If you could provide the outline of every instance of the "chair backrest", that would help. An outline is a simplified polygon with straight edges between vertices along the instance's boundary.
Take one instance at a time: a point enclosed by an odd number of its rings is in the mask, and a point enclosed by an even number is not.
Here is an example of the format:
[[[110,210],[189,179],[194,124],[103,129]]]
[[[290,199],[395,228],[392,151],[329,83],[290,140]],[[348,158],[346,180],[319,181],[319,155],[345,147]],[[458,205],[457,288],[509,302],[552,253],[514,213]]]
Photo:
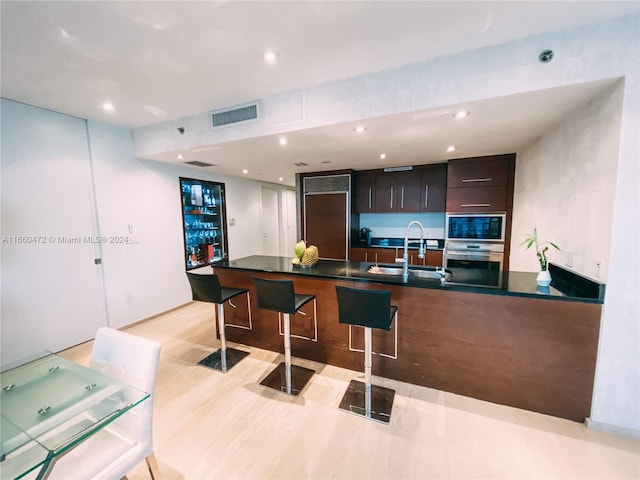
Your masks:
[[[158,467],[153,454],[152,423],[155,386],[161,347],[159,343],[110,328],[102,327],[97,330],[89,363],[90,367],[134,387],[149,393],[150,397],[140,403],[83,441],[63,455],[55,462],[47,477],[50,480],[86,479],[98,480],[110,480],[123,478],[133,469],[147,458],[153,458],[154,467]],[[94,413],[101,416],[103,413],[98,405]],[[27,478],[36,478],[34,470]],[[149,459],[146,463],[151,470]],[[127,395],[121,391],[119,395]]]
[[[291,314],[296,314],[295,301],[295,294],[292,280],[276,280],[252,277],[256,289],[258,308],[276,311]]]
[[[336,291],[338,302],[339,323],[348,324],[380,329],[389,330],[392,322],[391,291],[369,290],[354,289],[340,286],[336,286]]]
[[[153,452],[153,443],[152,434],[154,393],[161,348],[160,343],[107,327],[98,328],[90,358],[90,367],[136,388],[149,393],[150,397],[116,420],[113,425],[119,430],[136,440],[137,444],[142,446],[147,456]]]
[[[186,273],[191,287],[193,300],[219,304],[223,303],[222,296],[222,291],[218,276],[214,274],[204,274]]]

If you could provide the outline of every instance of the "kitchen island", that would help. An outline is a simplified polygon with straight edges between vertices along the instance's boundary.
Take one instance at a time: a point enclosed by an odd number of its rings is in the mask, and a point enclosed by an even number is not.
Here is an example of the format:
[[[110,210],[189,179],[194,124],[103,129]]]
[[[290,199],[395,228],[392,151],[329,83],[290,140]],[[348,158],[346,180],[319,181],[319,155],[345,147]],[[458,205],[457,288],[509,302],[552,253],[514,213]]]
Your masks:
[[[227,340],[279,352],[283,351],[277,313],[258,309],[252,277],[293,280],[296,293],[315,294],[317,298],[317,334],[313,320],[313,304],[308,304],[301,315],[292,316],[292,347],[295,356],[359,371],[363,368],[363,353],[353,350],[362,349],[363,341],[361,328],[351,328],[351,346],[349,327],[338,323],[338,310],[335,286],[391,291],[392,303],[398,306],[397,338],[394,332],[374,331],[373,350],[386,355],[374,355],[373,373],[380,376],[582,422],[590,413],[604,287],[584,279],[573,279],[560,269],[554,273],[560,283],[542,291],[536,286],[535,273],[505,272],[503,287],[499,289],[443,284],[439,281],[412,276],[405,280],[401,275],[376,275],[367,273],[371,263],[323,260],[311,268],[294,267],[287,257],[253,256],[216,264],[212,267],[223,285],[238,288],[250,288],[253,330],[227,328]],[[226,308],[226,322],[239,324],[247,323],[246,305],[238,304],[235,309]],[[586,288],[574,288],[586,282]]]

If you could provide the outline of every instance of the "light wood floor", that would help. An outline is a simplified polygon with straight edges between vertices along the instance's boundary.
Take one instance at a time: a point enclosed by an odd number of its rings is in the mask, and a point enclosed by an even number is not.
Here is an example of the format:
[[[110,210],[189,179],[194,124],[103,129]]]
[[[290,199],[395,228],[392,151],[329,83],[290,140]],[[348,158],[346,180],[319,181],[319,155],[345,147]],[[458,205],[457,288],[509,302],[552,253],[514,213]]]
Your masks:
[[[164,478],[179,479],[305,479],[372,479],[376,478],[497,479],[533,478],[540,479],[640,478],[640,441],[587,428],[581,424],[400,382],[374,377],[374,383],[395,389],[396,395],[390,425],[383,425],[340,411],[337,407],[349,381],[361,375],[356,372],[294,358],[294,362],[318,371],[299,399],[261,387],[259,383],[283,357],[275,353],[243,346],[251,354],[226,375],[196,364],[219,346],[214,330],[212,304],[193,303],[125,330],[158,341],[163,345],[155,401],[154,426],[155,452]],[[88,362],[91,346],[90,342],[65,351],[61,354],[84,364]],[[142,463],[129,475],[130,479],[149,479]]]

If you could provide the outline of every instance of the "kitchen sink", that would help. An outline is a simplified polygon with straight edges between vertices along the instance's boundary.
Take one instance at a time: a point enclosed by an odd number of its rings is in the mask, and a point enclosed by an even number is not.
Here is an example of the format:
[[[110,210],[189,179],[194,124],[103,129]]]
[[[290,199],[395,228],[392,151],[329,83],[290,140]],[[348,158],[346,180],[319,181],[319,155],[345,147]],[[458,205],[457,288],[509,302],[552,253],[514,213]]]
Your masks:
[[[383,275],[402,275],[403,271],[403,269],[402,268],[392,267],[384,267],[378,266],[376,269],[374,265],[373,267],[368,268],[367,273]],[[374,269],[376,270],[372,270],[372,268]]]
[[[415,268],[408,268],[408,276],[411,278],[423,279],[442,280],[442,270]],[[373,265],[366,270],[368,274],[375,275],[403,276],[403,267],[377,266]],[[445,276],[445,281],[451,280],[451,272],[446,271]]]

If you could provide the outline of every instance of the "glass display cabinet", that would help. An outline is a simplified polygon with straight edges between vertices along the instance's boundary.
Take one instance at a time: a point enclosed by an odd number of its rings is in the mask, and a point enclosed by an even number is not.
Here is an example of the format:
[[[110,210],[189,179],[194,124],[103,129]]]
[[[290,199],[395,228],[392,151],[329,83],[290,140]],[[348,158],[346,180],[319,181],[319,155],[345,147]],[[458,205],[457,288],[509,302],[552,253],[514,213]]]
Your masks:
[[[209,265],[221,260],[228,260],[228,252],[226,216],[225,184],[221,183],[180,177],[183,233],[185,254],[185,266],[187,270]]]

